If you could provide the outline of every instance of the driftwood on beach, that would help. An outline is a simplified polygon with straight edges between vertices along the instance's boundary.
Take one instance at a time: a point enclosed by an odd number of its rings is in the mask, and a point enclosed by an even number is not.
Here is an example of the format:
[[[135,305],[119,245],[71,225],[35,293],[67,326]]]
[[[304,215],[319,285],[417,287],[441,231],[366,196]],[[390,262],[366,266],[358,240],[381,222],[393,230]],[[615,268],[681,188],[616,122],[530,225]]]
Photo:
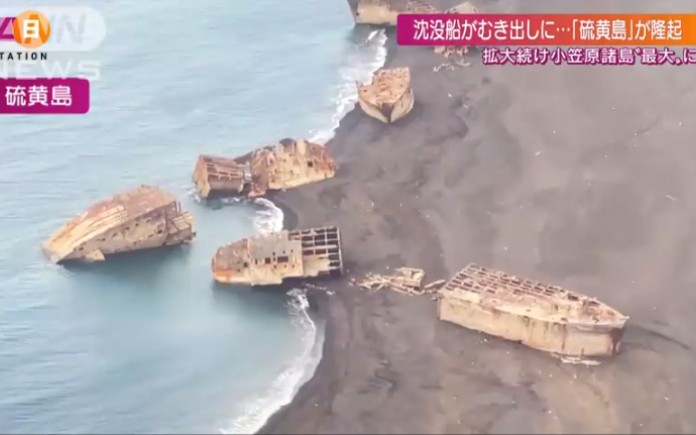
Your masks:
[[[358,284],[361,288],[368,290],[377,291],[387,289],[411,295],[421,295],[437,291],[445,282],[445,280],[438,280],[423,286],[425,273],[422,269],[403,267],[399,267],[392,275],[368,273]]]

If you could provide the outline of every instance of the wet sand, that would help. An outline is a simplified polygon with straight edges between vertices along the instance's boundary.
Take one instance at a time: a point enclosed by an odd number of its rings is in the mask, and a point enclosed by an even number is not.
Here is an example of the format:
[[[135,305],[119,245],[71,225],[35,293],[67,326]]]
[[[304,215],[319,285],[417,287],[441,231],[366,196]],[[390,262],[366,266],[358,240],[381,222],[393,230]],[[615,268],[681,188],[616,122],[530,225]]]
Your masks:
[[[696,99],[696,75],[691,67],[482,67],[479,54],[472,54],[469,67],[434,73],[433,67],[446,61],[427,48],[397,47],[390,37],[388,66],[411,66],[417,104],[410,115],[394,125],[384,125],[355,110],[344,119],[329,146],[341,165],[336,179],[283,193],[282,201],[296,212],[299,226],[340,225],[347,271],[345,278],[331,283],[336,295],[319,297],[319,308],[328,321],[324,355],[316,373],[291,403],[270,419],[261,433],[618,433],[684,433],[696,431],[696,248],[696,125],[692,120]],[[553,283],[598,297],[631,317],[620,355],[600,367],[567,365],[541,352],[437,321],[433,300],[386,291],[370,293],[346,285],[348,279],[404,265],[426,269],[426,281],[447,278],[470,262]],[[621,2],[568,2],[566,11],[696,11],[695,3]],[[563,11],[557,3],[495,1],[476,4],[485,12]]]

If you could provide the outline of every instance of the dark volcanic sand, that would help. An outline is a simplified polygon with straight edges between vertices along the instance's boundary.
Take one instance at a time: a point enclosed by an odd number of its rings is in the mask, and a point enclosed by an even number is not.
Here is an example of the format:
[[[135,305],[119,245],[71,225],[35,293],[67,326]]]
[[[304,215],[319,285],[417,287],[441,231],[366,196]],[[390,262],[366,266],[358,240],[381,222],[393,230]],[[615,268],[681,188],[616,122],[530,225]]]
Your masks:
[[[426,48],[397,47],[391,37],[389,66],[411,66],[417,105],[409,116],[396,124],[385,126],[355,110],[346,117],[329,145],[342,167],[336,179],[287,192],[282,200],[297,212],[300,226],[339,224],[348,272],[336,285],[336,295],[321,298],[320,305],[328,321],[324,357],[316,373],[292,402],[269,421],[262,433],[452,433],[589,432],[680,433],[696,431],[696,189],[696,124],[692,121],[696,104],[696,73],[693,67],[482,67],[479,54],[471,55],[471,67],[433,73],[433,67],[445,61]],[[388,290],[372,294],[345,285],[348,279],[402,265],[425,268],[427,281],[450,276],[470,261],[565,286],[600,298],[631,317],[620,355],[597,368],[565,364],[546,354],[435,320],[435,303],[426,297],[408,297]],[[567,2],[566,11],[695,11],[694,2],[669,9],[660,2]],[[478,2],[484,12],[562,11],[559,2]]]

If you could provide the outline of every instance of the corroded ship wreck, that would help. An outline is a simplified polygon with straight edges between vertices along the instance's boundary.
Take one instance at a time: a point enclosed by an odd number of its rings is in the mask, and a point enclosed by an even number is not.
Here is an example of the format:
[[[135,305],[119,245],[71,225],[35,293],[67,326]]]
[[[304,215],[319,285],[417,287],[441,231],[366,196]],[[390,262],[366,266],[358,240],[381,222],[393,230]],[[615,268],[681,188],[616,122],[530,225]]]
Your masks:
[[[449,9],[448,9],[443,13],[454,14],[475,14],[479,13],[478,9],[469,2],[465,1]]]
[[[414,98],[409,68],[405,67],[403,68],[389,69],[383,69],[377,72],[374,76],[371,84],[367,85],[358,85],[358,89],[359,105],[365,113],[385,123],[392,123],[405,116],[413,109],[414,103]]]
[[[455,55],[464,55],[468,53],[470,47],[462,45],[452,46],[446,46],[441,45],[435,46],[434,50],[436,54],[443,54],[446,58]],[[479,13],[478,9],[469,2],[466,1],[445,11],[446,14],[477,14]]]
[[[418,0],[348,0],[349,6],[356,24],[365,24],[381,26],[397,26],[397,18],[400,13],[425,14],[441,13],[439,9],[426,2]]]
[[[217,250],[212,260],[212,271],[215,280],[222,283],[252,285],[280,285],[285,278],[316,277],[342,273],[343,268],[339,228],[333,227],[322,227],[313,229],[290,231],[283,231],[250,237],[222,247]]]
[[[625,324],[628,318],[612,308],[592,298],[557,287],[509,275],[503,272],[483,268],[472,264],[455,275],[440,291],[438,306],[438,318],[492,335],[519,342],[533,348],[565,356],[590,358],[612,356],[618,352]]]
[[[56,263],[71,260],[90,262],[104,260],[107,255],[190,242],[196,235],[193,217],[186,211],[182,210],[180,205],[172,195],[156,187],[143,185],[136,188],[119,193],[109,199],[95,204],[68,222],[43,243],[43,252],[52,261]]]
[[[268,190],[282,190],[326,179],[335,176],[336,168],[335,163],[324,146],[303,140],[282,139],[277,145],[260,148],[237,158],[232,158],[204,155],[199,156],[193,175],[193,179],[198,193],[204,198],[217,195],[222,196],[242,196],[255,197],[264,195]]]

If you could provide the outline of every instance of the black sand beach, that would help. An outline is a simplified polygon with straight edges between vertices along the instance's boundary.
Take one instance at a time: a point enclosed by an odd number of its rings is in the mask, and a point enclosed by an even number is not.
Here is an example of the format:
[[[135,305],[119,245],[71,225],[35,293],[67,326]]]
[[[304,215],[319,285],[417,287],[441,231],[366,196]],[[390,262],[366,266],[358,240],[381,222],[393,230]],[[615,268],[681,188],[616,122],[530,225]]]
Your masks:
[[[335,283],[335,296],[320,296],[319,307],[328,320],[324,356],[315,374],[290,404],[273,416],[260,433],[686,433],[696,431],[696,243],[696,154],[696,126],[691,119],[696,105],[696,75],[691,67],[483,67],[478,53],[470,55],[470,67],[432,72],[445,59],[426,48],[398,47],[390,36],[388,66],[410,66],[417,104],[412,113],[394,125],[383,125],[355,109],[342,121],[335,138],[328,144],[341,166],[337,178],[284,193],[282,201],[296,212],[300,227],[333,224],[341,226],[347,275]],[[620,355],[595,368],[564,363],[541,352],[437,321],[433,300],[384,291],[372,294],[346,285],[349,279],[403,265],[426,269],[426,281],[448,277],[471,262],[554,283],[592,295],[631,316]],[[484,12],[621,12],[696,11],[694,2],[563,2],[490,1],[474,3]]]

